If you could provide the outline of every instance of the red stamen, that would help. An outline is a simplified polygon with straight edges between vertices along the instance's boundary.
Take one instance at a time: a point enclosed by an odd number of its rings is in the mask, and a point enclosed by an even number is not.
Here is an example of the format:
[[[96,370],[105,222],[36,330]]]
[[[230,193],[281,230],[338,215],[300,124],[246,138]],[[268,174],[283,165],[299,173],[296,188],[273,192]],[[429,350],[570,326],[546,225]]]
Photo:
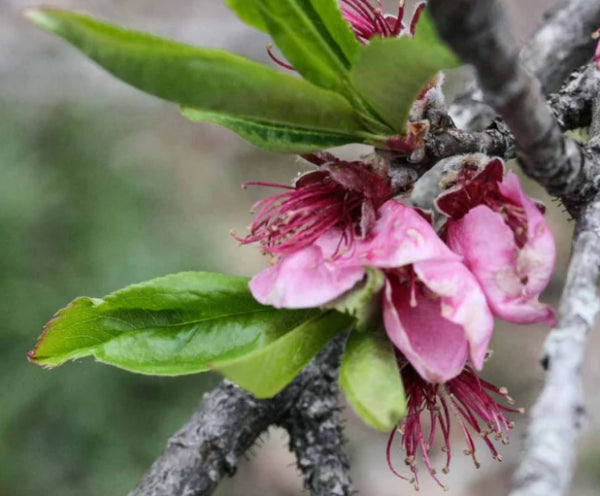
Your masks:
[[[267,47],[267,52],[269,56],[275,63],[284,68],[288,70],[295,71],[295,68],[291,65],[281,60],[281,59],[274,55],[273,50],[272,52],[273,47],[270,43]]]
[[[377,9],[372,5],[369,0],[341,0],[341,8],[343,16],[350,25],[356,36],[359,41],[364,44],[368,43],[370,39],[376,36],[387,37],[397,37],[401,35],[405,32],[405,26],[403,22],[405,14],[405,0],[400,0],[398,10],[397,16],[385,15],[382,0],[377,0]],[[414,36],[415,28],[424,7],[426,3],[422,3],[417,8],[413,17],[409,33]]]
[[[264,251],[273,255],[280,255],[306,247],[314,242],[325,233],[335,228],[340,231],[340,239],[333,257],[337,256],[353,245],[357,235],[365,236],[371,227],[373,213],[377,209],[394,194],[388,180],[371,171],[366,164],[359,162],[343,162],[328,154],[316,154],[305,157],[310,161],[320,165],[320,170],[302,176],[293,187],[266,182],[248,182],[243,186],[254,185],[286,189],[286,191],[260,200],[253,205],[253,210],[257,212],[249,229],[250,233],[244,237],[233,236],[243,244],[259,242]],[[364,223],[363,212],[368,214]]]
[[[416,32],[416,28],[422,14],[426,6],[426,2],[421,2],[417,7],[413,16],[411,23],[409,32],[411,37],[414,37]]]
[[[463,434],[466,444],[465,454],[472,457],[476,468],[480,466],[476,453],[476,447],[473,432],[482,437],[493,458],[501,462],[501,458],[492,440],[507,442],[509,430],[514,426],[505,419],[504,411],[521,411],[509,409],[496,401],[491,395],[498,395],[508,402],[512,401],[505,390],[480,379],[471,367],[467,366],[459,376],[443,385],[432,384],[424,381],[410,365],[406,365],[404,357],[399,356],[399,362],[403,364],[402,375],[408,402],[408,415],[391,435],[388,442],[387,455],[388,464],[394,473],[405,480],[409,478],[398,473],[392,465],[390,451],[397,432],[402,434],[401,443],[406,454],[406,463],[414,477],[413,482],[418,489],[418,470],[416,462],[417,455],[421,457],[430,475],[440,487],[445,488],[431,462],[430,453],[433,447],[436,433],[441,431],[442,441],[442,451],[446,453],[446,462],[442,472],[448,473],[451,460],[450,429],[451,421],[451,412]],[[429,412],[430,430],[426,437],[420,415],[425,411]]]

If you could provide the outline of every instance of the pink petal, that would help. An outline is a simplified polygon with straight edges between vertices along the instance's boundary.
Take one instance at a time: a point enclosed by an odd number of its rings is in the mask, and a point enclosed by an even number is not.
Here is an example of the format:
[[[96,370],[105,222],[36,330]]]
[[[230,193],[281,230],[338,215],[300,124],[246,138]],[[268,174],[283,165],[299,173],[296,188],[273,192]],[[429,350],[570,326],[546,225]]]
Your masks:
[[[509,171],[504,181],[500,185],[500,190],[504,196],[523,206],[527,215],[528,227],[528,242],[521,250],[518,261],[520,272],[528,275],[527,289],[528,294],[540,294],[547,286],[554,271],[556,255],[556,249],[554,237],[542,213],[534,201],[523,192],[517,175]]]
[[[460,260],[460,258],[447,247],[438,236],[431,225],[414,209],[395,200],[389,200],[379,210],[379,218],[367,239],[357,241],[354,250],[341,260],[336,262],[340,266],[347,266],[359,264],[381,268],[395,268],[411,264],[420,261],[433,259]]]
[[[478,369],[482,369],[494,327],[494,321],[484,293],[476,279],[463,263],[450,261],[428,261],[415,264],[414,271],[428,289],[440,296],[442,316],[462,328],[465,337],[469,344],[471,362]]]
[[[320,306],[331,301],[350,289],[364,277],[365,272],[363,268],[358,266],[340,268],[326,260],[334,253],[339,242],[339,234],[329,233],[319,239],[316,243],[291,254],[282,256],[279,262],[274,266],[266,268],[254,276],[249,284],[250,289],[256,300],[265,305],[271,305],[278,308],[310,308]]]
[[[474,208],[460,220],[448,222],[448,244],[457,253],[464,257],[464,262],[473,273],[483,288],[493,312],[502,319],[521,324],[541,322],[551,326],[555,324],[554,310],[538,301],[539,293],[549,278],[554,264],[554,255],[547,251],[548,229],[533,240],[533,246],[542,246],[547,252],[542,251],[541,258],[528,245],[519,251],[510,228],[505,224],[502,216],[486,206],[481,205]],[[539,224],[532,229],[539,229]]]
[[[433,299],[417,290],[417,306],[411,306],[410,286],[398,283],[394,278],[386,280],[383,304],[384,323],[389,338],[410,362],[417,372],[426,380],[433,383],[444,383],[460,374],[465,366],[468,354],[468,344],[462,327],[443,317],[441,301]]]

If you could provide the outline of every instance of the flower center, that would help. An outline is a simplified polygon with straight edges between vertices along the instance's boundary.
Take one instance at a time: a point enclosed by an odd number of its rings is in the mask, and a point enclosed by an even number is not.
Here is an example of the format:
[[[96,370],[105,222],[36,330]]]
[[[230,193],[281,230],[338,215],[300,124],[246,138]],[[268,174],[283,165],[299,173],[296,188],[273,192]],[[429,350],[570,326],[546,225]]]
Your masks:
[[[233,236],[243,244],[258,242],[266,253],[273,255],[281,255],[295,251],[310,245],[325,233],[335,228],[341,230],[340,241],[334,257],[341,253],[352,244],[356,236],[363,237],[370,231],[377,217],[377,209],[393,195],[389,181],[368,169],[367,165],[357,162],[343,162],[331,157],[327,157],[329,161],[320,161],[319,157],[307,157],[322,168],[302,176],[293,187],[263,182],[249,182],[243,186],[254,185],[281,188],[287,190],[279,194],[262,199],[253,206],[256,216],[249,228],[250,233],[244,237]]]
[[[403,22],[405,15],[405,0],[399,0],[398,12],[396,16],[384,14],[382,0],[377,0],[377,7],[374,7],[369,0],[341,0],[341,9],[344,17],[351,27],[354,32],[357,39],[364,44],[368,43],[370,39],[376,36],[387,37],[397,37],[404,33],[406,28]],[[426,5],[426,2],[422,2],[417,7],[414,14],[408,31],[410,36],[414,36],[417,24],[422,12]]]

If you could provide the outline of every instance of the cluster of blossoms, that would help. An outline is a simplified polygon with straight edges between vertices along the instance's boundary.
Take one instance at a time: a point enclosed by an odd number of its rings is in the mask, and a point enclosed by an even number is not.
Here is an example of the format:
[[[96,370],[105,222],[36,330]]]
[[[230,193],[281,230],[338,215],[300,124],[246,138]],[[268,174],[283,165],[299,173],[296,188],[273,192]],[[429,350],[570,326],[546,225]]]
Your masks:
[[[477,155],[457,158],[444,170],[441,183],[443,191],[434,203],[441,220],[398,199],[389,164],[343,161],[326,152],[304,156],[316,169],[302,176],[291,186],[262,183],[246,183],[280,188],[284,191],[255,204],[256,216],[246,237],[236,237],[241,243],[258,243],[266,254],[272,257],[272,264],[253,277],[249,285],[253,296],[262,304],[289,309],[327,307],[361,287],[372,271],[379,271],[385,281],[380,291],[373,295],[374,306],[381,309],[378,315],[394,347],[409,406],[407,415],[389,437],[388,462],[395,473],[418,486],[417,458],[422,459],[430,475],[443,487],[429,458],[437,436],[447,457],[443,472],[448,472],[452,454],[450,439],[452,418],[459,427],[467,444],[464,451],[477,465],[475,437],[481,437],[495,459],[502,460],[493,441],[508,442],[508,433],[514,425],[505,418],[508,412],[517,412],[507,391],[478,378],[477,371],[483,368],[494,327],[494,317],[520,324],[542,323],[551,326],[556,322],[553,310],[538,299],[550,280],[554,268],[556,244],[544,219],[542,206],[524,194],[517,175],[507,171],[501,159]],[[375,9],[367,0],[342,0],[341,10],[361,43],[367,43],[375,36],[412,35],[425,3],[419,4],[409,26],[404,24],[404,1],[400,2],[398,16],[384,16],[380,3]],[[406,478],[394,469],[390,459],[395,440],[400,439],[411,475]],[[416,104],[425,100],[432,89],[437,89],[440,81],[437,77],[423,92]],[[408,153],[416,148],[404,140]]]
[[[265,252],[274,256],[274,264],[258,273],[250,282],[250,289],[259,302],[281,308],[323,307],[354,290],[367,276],[367,270],[380,270],[385,277],[385,284],[378,296],[387,335],[396,348],[398,363],[407,394],[408,415],[390,438],[390,444],[400,434],[412,480],[417,484],[416,456],[422,457],[430,474],[438,480],[429,458],[437,432],[441,435],[449,466],[450,458],[450,418],[455,417],[467,442],[465,453],[472,456],[476,465],[474,434],[482,437],[495,459],[501,459],[491,439],[506,441],[511,426],[504,413],[517,411],[505,405],[513,403],[506,391],[479,379],[475,371],[483,367],[496,316],[509,322],[554,324],[554,311],[537,300],[552,275],[555,255],[553,236],[544,220],[541,207],[523,193],[517,175],[505,171],[503,161],[482,156],[463,157],[457,170],[444,171],[444,190],[435,205],[446,219],[436,233],[431,215],[396,200],[385,171],[378,171],[365,162],[344,162],[327,153],[308,156],[318,169],[299,178],[293,187],[286,187],[284,192],[257,202],[258,213],[247,237],[238,239],[245,243],[258,242]],[[428,435],[420,417],[425,414],[431,422]]]

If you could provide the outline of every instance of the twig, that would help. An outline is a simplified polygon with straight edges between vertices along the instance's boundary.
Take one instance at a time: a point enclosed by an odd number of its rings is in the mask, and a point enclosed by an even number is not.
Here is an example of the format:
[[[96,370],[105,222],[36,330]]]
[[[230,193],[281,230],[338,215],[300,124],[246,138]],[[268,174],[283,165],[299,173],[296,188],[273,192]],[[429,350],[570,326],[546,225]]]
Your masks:
[[[479,132],[471,132],[458,129],[453,126],[442,128],[433,128],[426,138],[426,153],[423,163],[432,164],[442,159],[461,154],[482,153],[493,156],[500,156],[506,160],[516,158],[516,148],[515,139],[507,125],[501,119],[495,119],[486,130]],[[579,128],[585,128],[590,126],[592,121],[592,108],[594,100],[600,92],[600,75],[592,64],[583,67],[573,73],[558,93],[551,95],[548,104],[562,132]],[[446,121],[452,122],[449,116]],[[418,164],[422,169],[424,164]]]
[[[349,475],[350,464],[343,447],[343,439],[339,416],[338,393],[338,361],[320,369],[320,363],[315,362],[311,365],[312,371],[308,371],[313,378],[311,384],[296,399],[288,415],[281,418],[279,424],[290,433],[290,448],[296,455],[298,465],[304,476],[305,486],[313,495],[324,496],[350,496],[352,492],[352,485]],[[339,355],[331,358],[339,360]]]
[[[291,438],[290,443],[298,455],[299,465],[305,476],[306,485],[315,496],[348,495],[352,492],[348,471],[348,463],[343,447],[337,412],[337,373],[345,339],[341,337],[329,344],[297,378],[280,394],[269,400],[256,400],[253,396],[227,381],[205,396],[202,405],[184,427],[171,437],[163,454],[156,461],[130,496],[210,496],[224,476],[232,476],[236,471],[238,460],[270,425],[279,423],[289,428]],[[315,450],[307,440],[307,434],[299,431],[298,426],[310,427],[314,435],[320,421],[328,427],[318,437],[319,448]],[[306,407],[307,401],[319,398],[314,410]]]

